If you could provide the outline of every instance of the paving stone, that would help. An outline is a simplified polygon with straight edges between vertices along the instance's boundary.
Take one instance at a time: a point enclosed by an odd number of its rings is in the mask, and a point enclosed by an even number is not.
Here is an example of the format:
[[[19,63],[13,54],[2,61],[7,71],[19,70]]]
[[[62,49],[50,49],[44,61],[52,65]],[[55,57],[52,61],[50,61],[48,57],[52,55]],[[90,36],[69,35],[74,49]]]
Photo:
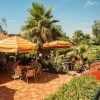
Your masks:
[[[1,76],[4,74],[0,74],[0,96],[1,94],[0,100],[43,100],[44,98],[58,90],[58,89],[62,84],[67,82],[71,80],[72,78],[73,77],[66,74],[63,75],[59,74],[55,74],[44,72],[42,78],[39,78],[35,84],[34,79],[30,79],[30,82],[28,83],[24,82],[26,81],[20,80],[14,80],[10,78],[11,76],[5,74],[6,78],[1,78],[3,77],[5,76]]]

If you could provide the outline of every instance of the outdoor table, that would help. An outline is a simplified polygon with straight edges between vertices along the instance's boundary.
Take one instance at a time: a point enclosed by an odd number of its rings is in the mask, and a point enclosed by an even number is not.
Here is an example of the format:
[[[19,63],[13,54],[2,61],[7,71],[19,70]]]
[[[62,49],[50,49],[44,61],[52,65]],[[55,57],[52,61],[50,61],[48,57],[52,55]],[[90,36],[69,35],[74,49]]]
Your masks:
[[[28,69],[32,69],[34,67],[30,65],[25,65],[24,68],[26,68],[28,71]]]
[[[26,70],[33,69],[33,66],[28,65],[24,65],[26,66],[23,66],[22,73],[24,74],[28,71]]]
[[[73,63],[70,61],[71,62],[66,62],[65,60],[64,64],[69,66],[66,67],[68,67],[68,71],[70,66],[72,71],[73,67]]]

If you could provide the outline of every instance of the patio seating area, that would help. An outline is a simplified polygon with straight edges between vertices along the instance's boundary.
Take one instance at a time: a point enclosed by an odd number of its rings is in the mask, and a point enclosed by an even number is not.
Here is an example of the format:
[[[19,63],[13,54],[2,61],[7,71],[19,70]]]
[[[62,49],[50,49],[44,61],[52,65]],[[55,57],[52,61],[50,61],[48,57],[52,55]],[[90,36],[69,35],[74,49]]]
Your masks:
[[[94,97],[97,90],[100,86],[100,10],[99,12],[100,6],[100,0],[83,0],[77,1],[73,0],[57,0],[55,3],[55,0],[1,0],[0,4],[0,15],[1,13],[0,22],[0,100],[90,100]],[[99,97],[94,100],[99,100],[100,96]]]
[[[45,97],[54,92],[57,91],[58,87],[62,85],[62,84],[67,82],[71,80],[72,78],[72,76],[70,76],[67,74],[56,74],[45,72],[44,71],[42,77],[39,77],[39,78],[35,83],[34,79],[30,78],[28,83],[24,81],[19,79],[15,80],[12,79],[10,74],[7,71],[6,73],[2,72],[1,74],[0,72],[0,100],[7,100],[8,97],[8,100],[43,100]]]

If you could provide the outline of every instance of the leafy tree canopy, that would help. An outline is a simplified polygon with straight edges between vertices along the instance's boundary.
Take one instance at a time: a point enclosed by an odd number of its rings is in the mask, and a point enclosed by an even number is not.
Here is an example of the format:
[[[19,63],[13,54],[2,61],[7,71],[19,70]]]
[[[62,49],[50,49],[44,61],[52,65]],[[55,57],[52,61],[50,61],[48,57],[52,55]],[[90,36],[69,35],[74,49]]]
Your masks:
[[[4,17],[0,19],[0,33],[3,34],[7,34],[6,30],[5,29],[7,26],[6,21],[6,17],[5,19]]]
[[[74,44],[79,44],[77,45],[82,44],[88,44],[90,41],[90,35],[89,34],[85,34],[80,30],[76,30],[73,34],[72,40]]]
[[[96,45],[97,44],[99,44],[100,46],[100,20],[95,20],[93,25],[92,26],[92,32],[95,38]]]
[[[46,42],[49,42],[53,40],[57,40],[63,37],[64,33],[63,35],[62,29],[60,25],[58,25],[54,24],[60,21],[54,19],[52,13],[52,8],[50,8],[46,9],[43,4],[37,3],[32,3],[32,5],[30,9],[28,11],[30,15],[27,19],[24,26],[22,28],[23,33],[22,36],[33,42],[35,42],[41,45]]]

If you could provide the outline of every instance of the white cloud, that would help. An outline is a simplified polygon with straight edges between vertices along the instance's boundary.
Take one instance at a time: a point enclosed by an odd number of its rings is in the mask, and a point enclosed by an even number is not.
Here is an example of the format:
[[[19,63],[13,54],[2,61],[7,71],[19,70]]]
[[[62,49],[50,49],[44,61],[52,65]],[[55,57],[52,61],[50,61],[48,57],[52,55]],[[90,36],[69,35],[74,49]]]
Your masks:
[[[87,3],[86,1],[84,6],[85,8],[91,6],[98,4],[98,2],[96,1],[92,1],[88,0]]]
[[[7,22],[15,22],[17,20],[9,20],[11,19],[7,20]]]

